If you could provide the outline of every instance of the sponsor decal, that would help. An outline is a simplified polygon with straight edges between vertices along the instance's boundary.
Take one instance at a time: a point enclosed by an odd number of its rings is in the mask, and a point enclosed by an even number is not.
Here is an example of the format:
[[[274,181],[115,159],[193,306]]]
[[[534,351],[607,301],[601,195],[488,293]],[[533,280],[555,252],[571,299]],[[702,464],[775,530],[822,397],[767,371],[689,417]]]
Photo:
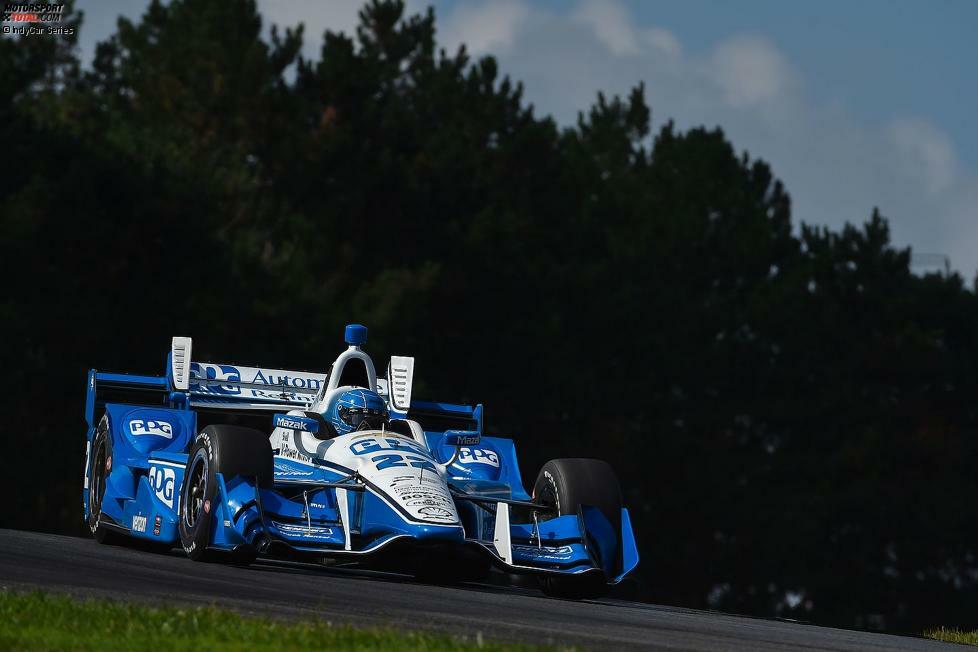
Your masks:
[[[135,515],[132,518],[132,530],[138,532],[142,533],[146,531],[147,523],[147,516]]]
[[[308,396],[300,396],[295,390],[301,390],[306,394],[319,392],[326,377],[324,375],[256,368],[240,367],[232,365],[191,362],[190,369],[190,392],[198,394],[206,394],[222,396],[239,396],[257,398],[308,402]],[[268,385],[268,390],[240,386],[243,385]]]
[[[231,527],[231,525],[232,525],[230,520],[225,519],[223,523],[225,527]]]
[[[428,517],[442,519],[454,519],[453,513],[449,510],[441,507],[431,506],[420,507],[418,512],[423,515]]]
[[[427,451],[416,442],[398,437],[367,437],[353,442],[348,449],[355,455],[359,456],[375,453],[382,453],[369,458],[379,471],[399,467],[411,467],[435,471],[436,468]],[[412,454],[405,454],[390,451],[403,451]]]
[[[134,419],[129,421],[129,427],[130,431],[134,436],[147,435],[151,435],[160,436],[169,439],[173,439],[173,431],[172,424],[168,422],[159,420],[150,420]]]
[[[498,468],[500,465],[498,454],[494,451],[489,449],[462,447],[456,463],[461,465],[476,464],[484,464]]]
[[[236,367],[228,365],[214,365],[191,362],[189,387],[191,392],[225,395],[237,395],[241,393],[241,389],[236,383],[241,383],[241,375]],[[205,382],[201,384],[200,380],[207,381],[230,381],[226,384]]]
[[[332,536],[333,532],[332,528],[327,527],[298,525],[283,523],[272,521],[272,524],[283,534],[290,537],[307,538],[320,538]]]
[[[201,442],[205,448],[206,446],[209,461],[212,461],[213,457],[213,450],[208,433],[202,432],[197,435],[196,442]]]
[[[312,464],[313,462],[312,458],[302,453],[287,439],[283,438],[281,442],[281,446],[278,453],[279,456],[287,459],[308,464]],[[297,471],[289,471],[289,473],[297,474]]]
[[[454,502],[444,489],[443,485],[427,486],[416,484],[412,486],[391,487],[394,497],[413,512],[421,517],[431,520],[456,522]]]
[[[162,518],[160,515],[156,515],[154,522],[154,527],[153,532],[154,536],[160,536],[162,522]]]
[[[565,561],[573,558],[573,549],[569,546],[552,547],[544,546],[540,547],[532,545],[513,544],[512,548],[514,553],[518,553],[523,556],[532,558],[539,561]]]
[[[298,430],[308,432],[316,432],[318,429],[318,423],[309,418],[285,415],[276,415],[274,419],[274,427],[292,430]]]
[[[437,506],[442,503],[440,501],[428,498],[421,499],[407,500],[405,505],[412,506]]]
[[[277,475],[302,476],[310,476],[314,472],[301,470],[290,465],[282,463],[276,461],[274,465],[274,474]],[[281,455],[281,450],[276,453]]]
[[[160,466],[151,466],[148,475],[149,483],[151,488],[159,499],[170,508],[173,507],[175,483],[175,472],[172,468]]]
[[[421,454],[427,456],[428,452],[419,443],[404,438],[396,437],[385,437],[381,438],[373,437],[366,437],[368,438],[359,439],[351,444],[349,448],[352,453],[359,456],[376,452],[397,451],[402,451]]]

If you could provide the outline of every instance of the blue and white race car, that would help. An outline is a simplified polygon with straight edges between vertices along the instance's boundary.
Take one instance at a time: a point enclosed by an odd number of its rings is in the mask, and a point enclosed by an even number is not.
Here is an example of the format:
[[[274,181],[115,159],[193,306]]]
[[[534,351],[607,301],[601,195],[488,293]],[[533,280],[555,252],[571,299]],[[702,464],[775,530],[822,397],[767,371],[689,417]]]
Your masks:
[[[102,543],[139,543],[164,548],[180,545],[190,558],[248,564],[258,556],[309,557],[412,573],[425,580],[454,581],[479,580],[494,566],[506,572],[537,575],[546,594],[574,598],[598,596],[637,567],[638,555],[627,509],[622,506],[618,482],[608,463],[590,459],[557,459],[544,464],[529,495],[522,484],[513,440],[483,435],[483,407],[412,400],[414,358],[392,356],[385,378],[378,378],[372,360],[364,351],[367,329],[353,323],[344,331],[347,346],[325,374],[193,361],[191,339],[174,337],[165,374],[157,377],[89,371],[86,411],[88,425],[83,500],[85,518],[95,538]]]

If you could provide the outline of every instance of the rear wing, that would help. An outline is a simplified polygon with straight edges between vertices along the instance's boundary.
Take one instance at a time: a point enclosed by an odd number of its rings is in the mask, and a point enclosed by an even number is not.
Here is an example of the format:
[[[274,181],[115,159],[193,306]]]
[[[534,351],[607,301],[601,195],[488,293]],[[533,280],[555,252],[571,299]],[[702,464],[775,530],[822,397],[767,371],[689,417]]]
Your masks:
[[[351,347],[339,356],[328,373],[290,370],[193,361],[191,338],[173,337],[164,376],[150,376],[89,371],[86,416],[91,429],[107,402],[189,409],[244,411],[286,411],[294,409],[307,409],[328,391],[334,390],[343,376],[344,365],[351,359],[363,362],[364,386],[372,386],[391,406],[392,417],[416,419],[429,432],[457,429],[482,431],[482,407],[425,401],[411,401],[414,365],[413,358],[395,356],[391,358],[386,378],[377,378],[370,358],[356,345],[361,342],[347,340]]]

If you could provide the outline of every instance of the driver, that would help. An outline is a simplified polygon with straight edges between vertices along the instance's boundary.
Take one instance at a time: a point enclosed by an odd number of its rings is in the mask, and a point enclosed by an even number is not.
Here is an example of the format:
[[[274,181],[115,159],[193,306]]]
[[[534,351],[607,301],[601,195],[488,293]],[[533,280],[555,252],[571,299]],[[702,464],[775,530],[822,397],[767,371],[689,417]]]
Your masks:
[[[386,403],[379,394],[371,390],[358,388],[345,391],[341,394],[332,407],[324,416],[334,427],[338,435],[342,435],[361,430],[386,430],[389,426],[389,415]]]

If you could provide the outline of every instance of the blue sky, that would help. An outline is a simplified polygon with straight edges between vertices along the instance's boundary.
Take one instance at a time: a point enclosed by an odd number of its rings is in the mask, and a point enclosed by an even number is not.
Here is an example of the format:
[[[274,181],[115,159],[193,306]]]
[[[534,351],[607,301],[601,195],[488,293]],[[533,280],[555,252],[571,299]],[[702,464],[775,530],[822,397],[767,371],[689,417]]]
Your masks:
[[[926,116],[952,134],[963,158],[974,167],[978,162],[978,129],[974,128],[978,106],[978,76],[975,69],[978,59],[978,2],[971,0],[822,1],[815,3],[762,0],[738,2],[710,0],[689,0],[671,3],[638,2],[631,5],[639,21],[657,23],[672,31],[692,50],[706,51],[715,43],[734,33],[760,33],[771,39],[812,82],[812,93],[820,101],[847,105],[860,119],[871,120],[898,112]]]
[[[723,127],[737,149],[769,161],[792,195],[795,220],[838,228],[846,222],[863,222],[877,205],[890,220],[896,245],[913,247],[915,252],[948,255],[953,267],[972,279],[978,269],[978,76],[974,73],[978,57],[978,0],[879,0],[802,2],[765,0],[653,2],[634,0],[439,0],[435,5],[441,44],[452,50],[464,41],[475,55],[495,54],[503,72],[525,83],[527,99],[542,113],[552,114],[561,124],[571,124],[579,111],[587,108],[599,90],[618,95],[644,80],[655,128],[671,118],[682,128],[702,125]],[[356,23],[359,0],[257,0],[264,14],[280,24],[306,23],[307,56],[317,57],[323,29],[350,31]],[[89,59],[95,42],[111,34],[118,13],[138,17],[147,0],[79,0],[87,18],[80,37],[83,56]],[[429,2],[408,0],[409,10],[421,11]]]

